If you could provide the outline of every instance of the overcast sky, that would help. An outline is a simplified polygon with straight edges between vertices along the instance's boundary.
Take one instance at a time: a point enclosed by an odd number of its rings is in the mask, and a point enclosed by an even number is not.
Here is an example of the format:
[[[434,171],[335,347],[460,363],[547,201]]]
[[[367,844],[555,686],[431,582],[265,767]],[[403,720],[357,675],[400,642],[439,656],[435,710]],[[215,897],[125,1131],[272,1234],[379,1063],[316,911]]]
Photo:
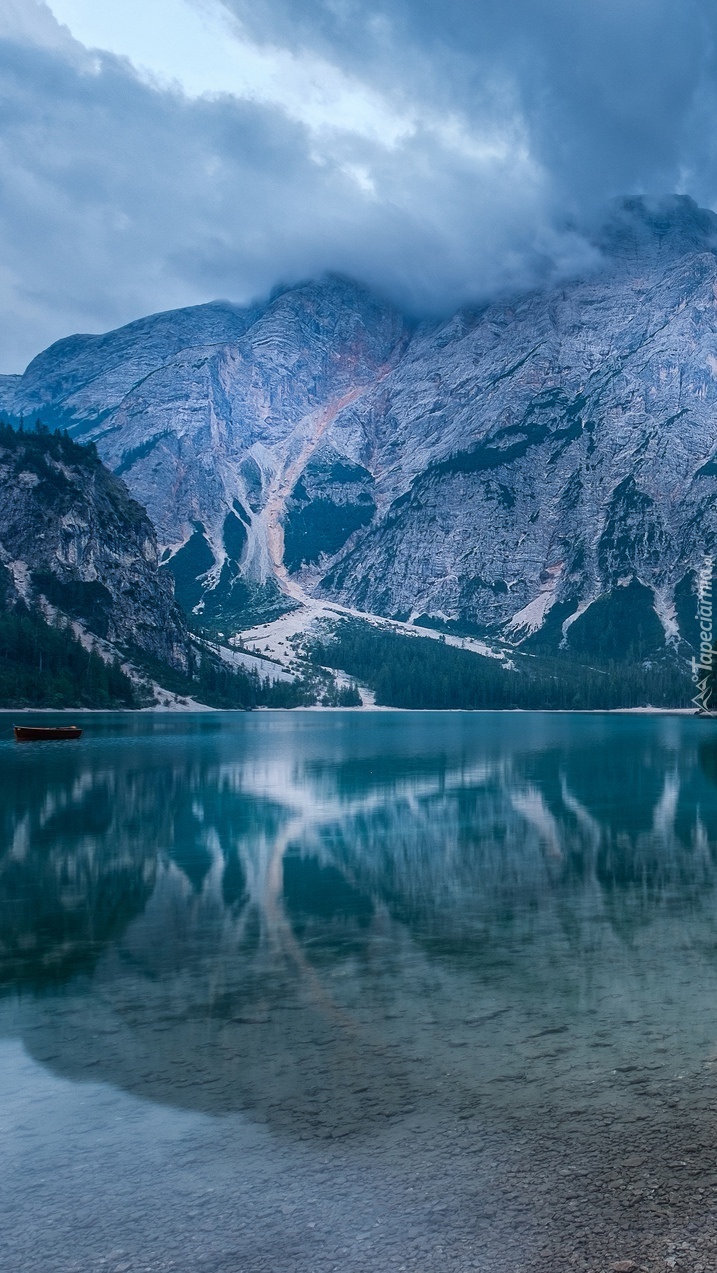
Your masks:
[[[706,207],[717,205],[717,6],[713,0],[412,0],[28,0],[0,0],[0,371],[18,371],[50,341],[76,331],[100,331],[156,310],[222,297],[241,302],[327,269],[350,272],[416,313],[435,312],[590,266],[593,256],[582,231],[609,198],[622,193],[688,192]]]

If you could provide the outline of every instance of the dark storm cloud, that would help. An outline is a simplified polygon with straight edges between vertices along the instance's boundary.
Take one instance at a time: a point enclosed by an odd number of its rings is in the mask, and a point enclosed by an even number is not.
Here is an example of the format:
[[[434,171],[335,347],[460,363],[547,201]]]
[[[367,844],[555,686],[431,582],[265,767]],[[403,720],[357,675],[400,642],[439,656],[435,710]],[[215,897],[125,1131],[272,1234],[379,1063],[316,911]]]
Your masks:
[[[279,29],[298,46],[316,49],[364,78],[371,78],[398,99],[427,95],[436,108],[460,110],[480,129],[486,117],[486,88],[495,90],[493,106],[498,109],[501,88],[526,124],[533,154],[570,200],[631,192],[637,187],[658,183],[660,188],[675,188],[689,166],[705,153],[700,128],[715,105],[715,47],[717,8],[710,0],[540,0],[400,0],[366,5],[362,0],[263,0],[222,0],[256,38],[273,42]],[[703,195],[714,198],[717,174],[690,173]]]
[[[606,199],[620,193],[685,190],[707,205],[717,198],[714,49],[717,13],[703,0],[607,2],[408,0],[370,7],[347,0],[224,1],[253,39],[325,60],[368,87],[409,127],[385,144],[362,128],[314,132],[279,108],[222,97],[193,99],[141,81],[128,63],[112,57],[92,58],[70,41],[0,40],[0,280],[5,300],[0,328],[0,368],[13,371],[50,340],[75,330],[100,330],[153,310],[224,296],[240,301],[326,269],[344,270],[378,287],[415,312],[433,312],[585,267],[595,258],[579,231],[598,215]]]

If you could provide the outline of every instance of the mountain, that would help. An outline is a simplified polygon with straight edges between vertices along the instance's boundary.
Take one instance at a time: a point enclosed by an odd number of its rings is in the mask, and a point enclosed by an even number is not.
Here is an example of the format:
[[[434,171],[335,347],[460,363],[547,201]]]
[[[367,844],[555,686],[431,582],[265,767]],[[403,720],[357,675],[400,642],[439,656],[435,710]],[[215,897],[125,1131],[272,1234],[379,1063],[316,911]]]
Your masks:
[[[123,481],[104,466],[93,443],[84,446],[60,431],[15,429],[0,424],[0,702],[6,706],[109,708],[192,701],[218,708],[291,707],[318,701],[351,705],[357,699],[322,669],[303,668],[303,675],[282,670],[275,661],[223,647],[189,633],[184,613],[175,600],[172,576],[159,568],[156,532],[144,508],[131,497]]]
[[[148,509],[183,605],[239,628],[314,595],[365,612],[492,636],[531,647],[625,659],[696,640],[694,574],[717,545],[717,218],[682,196],[654,204],[638,199],[620,201],[596,237],[596,268],[590,277],[457,313],[445,321],[410,325],[391,305],[350,280],[331,276],[277,293],[246,310],[221,302],[148,318],[105,336],[77,336],[57,343],[33,361],[23,376],[0,381],[0,406],[12,421],[37,416],[96,444],[100,454]]]
[[[54,619],[57,614],[112,646],[130,648],[183,672],[189,667],[189,639],[184,618],[174,600],[171,583],[159,573],[155,531],[144,509],[131,498],[123,482],[105,469],[93,448],[83,447],[61,434],[17,432],[7,427],[0,429],[0,583],[4,609],[18,606]]]

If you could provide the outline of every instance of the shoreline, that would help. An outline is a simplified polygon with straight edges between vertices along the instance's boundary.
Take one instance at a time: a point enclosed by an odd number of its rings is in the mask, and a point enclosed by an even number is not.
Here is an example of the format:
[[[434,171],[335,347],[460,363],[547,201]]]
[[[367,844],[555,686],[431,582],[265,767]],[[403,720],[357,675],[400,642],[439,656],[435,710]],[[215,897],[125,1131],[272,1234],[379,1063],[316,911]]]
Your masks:
[[[66,715],[97,715],[118,714],[130,716],[166,715],[230,714],[243,715],[259,713],[284,714],[309,713],[403,713],[413,715],[424,713],[485,715],[535,715],[539,714],[564,715],[641,715],[693,717],[703,719],[695,709],[690,707],[628,707],[593,709],[501,708],[411,708],[371,705],[351,707],[330,707],[318,705],[296,707],[216,708],[206,705],[185,703],[181,705],[167,704],[144,708],[30,707],[17,708],[0,706],[0,714],[11,715],[45,714]]]

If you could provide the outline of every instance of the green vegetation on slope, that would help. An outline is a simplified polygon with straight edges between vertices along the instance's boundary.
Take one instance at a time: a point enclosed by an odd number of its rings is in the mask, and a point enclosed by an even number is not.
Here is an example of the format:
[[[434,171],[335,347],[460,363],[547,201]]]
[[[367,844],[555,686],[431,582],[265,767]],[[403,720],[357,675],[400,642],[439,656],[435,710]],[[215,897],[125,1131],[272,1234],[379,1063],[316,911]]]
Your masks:
[[[48,707],[58,709],[76,707],[112,710],[147,706],[153,701],[149,687],[136,690],[117,659],[108,664],[95,652],[86,650],[68,627],[50,624],[39,614],[22,606],[0,613],[0,708]],[[249,671],[229,666],[214,652],[203,648],[192,673],[187,675],[138,650],[125,651],[139,671],[170,692],[219,709],[252,709],[260,706],[290,708],[311,705],[319,701],[332,706],[350,706],[359,701],[355,690],[338,690],[329,676],[316,673],[296,682],[270,682]]]
[[[229,555],[224,561],[218,578],[211,589],[207,588],[207,575],[216,562],[202,523],[196,522],[193,534],[173,556],[163,559],[161,570],[173,576],[176,600],[184,611],[192,628],[211,637],[228,627],[250,627],[256,624],[269,622],[294,608],[294,603],[289,602],[272,579],[261,584],[244,579],[240,572],[239,562],[246,540],[246,533],[241,518],[230,512],[224,521],[224,540]]]
[[[344,621],[331,636],[311,642],[307,656],[317,664],[344,671],[374,689],[378,705],[420,709],[528,708],[535,709],[604,709],[652,705],[677,707],[688,705],[691,696],[689,675],[671,663],[623,665],[609,664],[602,668],[589,667],[566,659],[520,659],[520,671],[508,671],[495,661],[435,640],[391,633],[360,621]]]
[[[356,530],[370,523],[376,511],[376,505],[371,492],[374,480],[370,472],[361,466],[337,459],[327,462],[313,456],[296,483],[287,502],[284,526],[284,562],[290,571],[298,570],[302,564],[317,563],[323,554],[335,554]]]
[[[284,560],[289,571],[297,571],[303,564],[317,563],[322,553],[333,554],[343,545],[354,531],[368,524],[373,518],[375,506],[369,498],[363,503],[338,503],[326,498],[319,498],[299,507],[288,515],[284,529],[285,543]]]
[[[193,534],[178,552],[170,559],[165,568],[174,578],[176,600],[187,613],[201,600],[203,591],[200,579],[214,564],[214,556],[204,534],[204,526],[196,522]]]
[[[249,710],[258,707],[290,708],[313,705],[323,692],[327,677],[317,673],[296,682],[263,680],[256,672],[234,667],[223,661],[218,651],[201,641],[195,667],[191,674],[186,674],[148,657],[142,651],[130,651],[133,661],[165,689],[184,698],[191,698],[210,707],[224,710],[239,709]]]
[[[43,503],[52,509],[72,487],[72,480],[55,465],[59,463],[85,470],[88,477],[101,475],[114,506],[130,524],[139,525],[147,521],[147,514],[143,506],[133,499],[123,482],[116,480],[115,476],[103,465],[94,442],[81,444],[75,441],[64,431],[51,431],[38,419],[32,429],[22,428],[15,429],[8,423],[0,420],[0,447],[9,453],[11,467],[18,473],[29,466],[40,479]],[[54,465],[47,460],[55,461]]]
[[[104,709],[124,708],[137,706],[133,685],[116,661],[107,665],[96,653],[87,651],[68,629],[50,625],[39,615],[19,606],[17,610],[0,613],[0,704],[4,707],[82,707]]]

